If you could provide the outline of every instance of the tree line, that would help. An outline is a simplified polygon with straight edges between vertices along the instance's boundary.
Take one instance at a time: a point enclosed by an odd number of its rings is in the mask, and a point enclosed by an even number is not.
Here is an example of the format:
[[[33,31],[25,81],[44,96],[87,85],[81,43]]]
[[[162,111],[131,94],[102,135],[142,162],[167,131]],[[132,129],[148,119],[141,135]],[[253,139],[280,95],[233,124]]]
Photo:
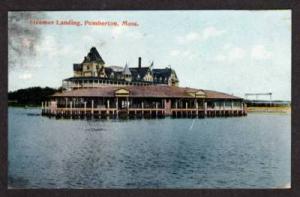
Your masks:
[[[12,91],[8,92],[8,102],[10,106],[40,106],[42,101],[44,101],[50,96],[57,92],[61,92],[62,90],[62,88],[57,89],[48,87],[43,88],[41,87],[30,87],[30,88],[15,90],[17,91]]]

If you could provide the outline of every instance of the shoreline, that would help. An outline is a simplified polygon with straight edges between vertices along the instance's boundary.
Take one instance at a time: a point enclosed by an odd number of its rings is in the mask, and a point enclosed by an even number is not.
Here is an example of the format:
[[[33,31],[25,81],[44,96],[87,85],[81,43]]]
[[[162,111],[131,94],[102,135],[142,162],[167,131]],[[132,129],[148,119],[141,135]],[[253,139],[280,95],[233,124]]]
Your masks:
[[[278,107],[247,107],[247,112],[250,113],[291,113],[291,107],[289,106],[280,106]]]

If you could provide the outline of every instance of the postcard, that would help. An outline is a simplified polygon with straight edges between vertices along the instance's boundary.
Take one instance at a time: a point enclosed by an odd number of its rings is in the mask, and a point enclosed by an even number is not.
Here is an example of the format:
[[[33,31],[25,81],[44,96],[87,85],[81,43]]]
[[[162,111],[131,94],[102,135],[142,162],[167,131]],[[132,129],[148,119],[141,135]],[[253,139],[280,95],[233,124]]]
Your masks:
[[[9,72],[8,101],[8,188],[85,189],[212,189],[220,188],[251,189],[291,188],[291,10],[195,10],[191,11],[9,11],[8,16],[8,66]]]

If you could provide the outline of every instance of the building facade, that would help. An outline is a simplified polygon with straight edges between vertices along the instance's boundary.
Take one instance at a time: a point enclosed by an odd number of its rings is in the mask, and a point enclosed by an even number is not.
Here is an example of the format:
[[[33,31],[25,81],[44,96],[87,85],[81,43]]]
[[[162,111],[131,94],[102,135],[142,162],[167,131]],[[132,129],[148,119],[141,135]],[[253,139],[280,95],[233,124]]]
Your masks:
[[[175,71],[169,67],[152,69],[154,64],[153,62],[148,66],[142,66],[142,59],[140,56],[138,59],[138,67],[131,67],[126,63],[124,67],[116,66],[106,66],[104,61],[95,47],[92,47],[87,55],[81,63],[77,63],[73,64],[73,77],[68,78],[63,80],[63,87],[66,89],[80,88],[95,87],[106,85],[157,85],[162,84],[172,86],[179,86],[179,81]]]
[[[239,116],[246,115],[247,110],[242,98],[214,91],[188,88],[183,88],[174,86],[162,85],[150,85],[148,86],[105,86],[99,87],[74,89],[70,91],[66,91],[52,95],[51,99],[43,104],[43,114],[53,116],[78,118],[87,117],[103,118],[132,117],[136,118],[141,117],[163,117],[167,116],[178,117],[204,117],[227,116]]]
[[[73,65],[73,77],[63,80],[63,84],[66,90],[54,94],[46,101],[42,103],[42,115],[71,118],[82,118],[86,117],[103,118],[133,117],[137,118],[166,117],[164,116],[181,117],[203,117],[226,116],[242,116],[247,114],[246,104],[242,98],[227,94],[215,91],[182,87],[178,87],[179,81],[175,71],[169,67],[161,69],[157,68],[153,69],[153,62],[148,66],[142,66],[142,59],[139,57],[137,67],[131,67],[126,63],[124,67],[116,66],[107,66],[95,47],[92,47],[90,51],[84,59],[82,63]]]

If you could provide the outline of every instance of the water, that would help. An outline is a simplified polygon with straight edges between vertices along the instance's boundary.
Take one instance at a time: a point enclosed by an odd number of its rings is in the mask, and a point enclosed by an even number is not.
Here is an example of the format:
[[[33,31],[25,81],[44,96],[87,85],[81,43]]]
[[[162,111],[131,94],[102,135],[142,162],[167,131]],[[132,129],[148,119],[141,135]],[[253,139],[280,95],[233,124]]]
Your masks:
[[[132,120],[127,121],[111,120],[57,120],[39,116],[39,109],[9,108],[9,180],[9,187],[16,188],[273,188],[282,187],[290,183],[291,138],[290,114],[250,114],[246,117],[194,119],[174,119]]]

